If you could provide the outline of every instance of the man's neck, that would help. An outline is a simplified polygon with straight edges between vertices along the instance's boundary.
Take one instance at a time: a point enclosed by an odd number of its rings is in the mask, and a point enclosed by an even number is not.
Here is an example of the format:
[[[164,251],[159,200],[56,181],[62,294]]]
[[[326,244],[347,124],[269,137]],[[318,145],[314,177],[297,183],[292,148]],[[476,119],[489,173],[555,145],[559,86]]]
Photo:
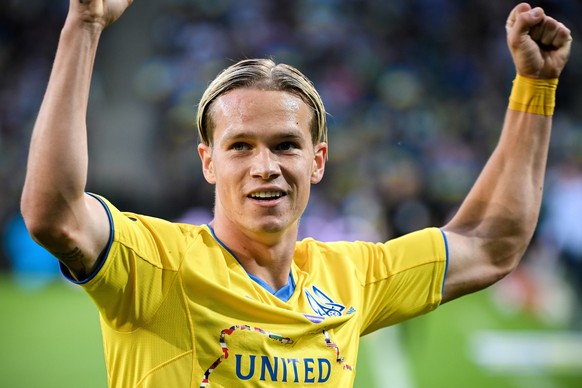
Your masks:
[[[276,291],[287,284],[291,265],[296,244],[297,234],[297,230],[291,230],[275,233],[246,233],[234,228],[225,228],[214,220],[210,224],[214,231],[215,235],[233,254],[247,272],[259,278],[264,281]]]

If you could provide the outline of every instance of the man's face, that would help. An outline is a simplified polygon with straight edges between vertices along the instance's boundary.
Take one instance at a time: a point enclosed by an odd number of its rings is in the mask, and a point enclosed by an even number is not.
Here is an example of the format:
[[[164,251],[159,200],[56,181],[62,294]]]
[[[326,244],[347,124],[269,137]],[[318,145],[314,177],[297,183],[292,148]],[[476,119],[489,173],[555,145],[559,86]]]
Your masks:
[[[199,153],[202,160],[204,174],[207,181],[216,185],[215,228],[234,228],[248,235],[267,234],[297,230],[298,221],[307,204],[311,185],[322,180],[327,151],[327,143],[320,143],[314,146],[311,138],[310,125],[313,114],[308,106],[299,98],[286,92],[261,90],[244,88],[232,90],[221,96],[213,104],[211,113],[214,121],[213,146],[199,144]]]

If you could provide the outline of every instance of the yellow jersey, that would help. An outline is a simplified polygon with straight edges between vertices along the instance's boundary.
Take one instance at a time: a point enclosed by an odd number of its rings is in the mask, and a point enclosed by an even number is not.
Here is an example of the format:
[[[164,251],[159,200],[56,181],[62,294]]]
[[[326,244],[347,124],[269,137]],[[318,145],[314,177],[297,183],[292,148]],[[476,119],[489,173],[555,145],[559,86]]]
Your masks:
[[[99,198],[107,209],[111,225],[111,238],[100,267],[87,279],[79,282],[99,308],[108,378],[110,387],[198,387],[277,386],[318,384],[336,388],[353,386],[360,336],[433,310],[441,301],[447,262],[446,238],[438,228],[428,228],[384,243],[346,242],[325,243],[307,239],[297,242],[289,277],[288,294],[283,297],[274,293],[248,274],[229,250],[217,239],[209,225],[189,225],[131,213],[122,213],[106,200]]]

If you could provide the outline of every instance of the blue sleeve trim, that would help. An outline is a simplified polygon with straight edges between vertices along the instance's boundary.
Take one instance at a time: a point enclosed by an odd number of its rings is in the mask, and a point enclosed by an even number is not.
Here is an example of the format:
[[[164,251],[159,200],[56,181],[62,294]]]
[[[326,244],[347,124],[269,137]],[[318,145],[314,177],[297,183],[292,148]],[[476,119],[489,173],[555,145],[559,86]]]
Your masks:
[[[85,284],[94,278],[99,272],[103,266],[109,254],[113,241],[114,231],[114,227],[113,218],[110,211],[108,207],[103,200],[94,194],[86,192],[88,193],[85,193],[97,199],[101,203],[105,210],[107,214],[109,222],[110,229],[110,233],[108,242],[106,247],[103,252],[98,259],[99,263],[91,274],[85,278],[80,280],[76,280],[72,275],[66,266],[61,263],[60,264],[61,271],[64,277],[71,282],[80,285]]]
[[[445,232],[440,229],[443,238],[445,246],[446,258],[445,275],[444,275],[441,293],[444,298],[444,289],[447,275],[448,271],[449,259],[449,251],[448,242]]]

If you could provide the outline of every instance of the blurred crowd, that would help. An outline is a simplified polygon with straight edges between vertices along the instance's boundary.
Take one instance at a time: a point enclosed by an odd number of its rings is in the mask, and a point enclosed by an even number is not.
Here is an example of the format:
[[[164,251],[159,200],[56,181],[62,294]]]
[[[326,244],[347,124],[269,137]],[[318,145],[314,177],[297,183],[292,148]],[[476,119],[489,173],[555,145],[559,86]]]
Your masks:
[[[296,66],[310,78],[320,92],[328,110],[330,130],[330,157],[323,182],[314,187],[312,199],[301,226],[301,235],[327,239],[363,239],[384,240],[426,226],[443,224],[466,194],[492,150],[500,132],[514,70],[505,40],[505,20],[514,3],[483,0],[301,0],[285,1],[263,0],[137,0],[117,24],[104,33],[95,69],[88,120],[91,165],[88,190],[104,195],[121,209],[190,222],[207,222],[213,205],[213,189],[203,181],[196,149],[195,110],[205,86],[219,71],[240,58],[267,57]],[[19,200],[31,131],[47,82],[60,31],[69,4],[66,0],[4,0],[0,5],[0,225],[4,248],[0,253],[0,269],[28,272],[31,248],[19,217]],[[576,44],[559,89],[544,209],[533,247],[556,259],[545,263],[582,272],[582,157],[582,65],[582,53]],[[571,28],[575,43],[581,33],[575,16],[582,15],[582,3],[572,0],[534,1]],[[566,250],[569,260],[560,259]]]

